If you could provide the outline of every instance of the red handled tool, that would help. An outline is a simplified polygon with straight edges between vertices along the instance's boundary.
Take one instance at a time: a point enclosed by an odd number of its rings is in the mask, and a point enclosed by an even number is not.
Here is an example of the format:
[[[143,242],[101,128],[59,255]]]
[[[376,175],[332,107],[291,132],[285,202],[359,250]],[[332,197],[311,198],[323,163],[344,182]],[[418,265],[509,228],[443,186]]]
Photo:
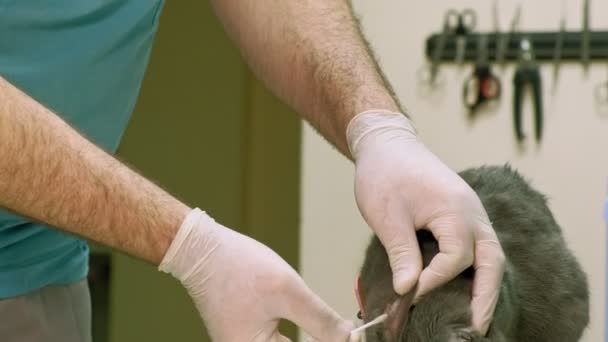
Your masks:
[[[500,80],[493,73],[489,62],[487,46],[488,37],[484,34],[479,34],[478,47],[478,59],[474,67],[473,72],[465,82],[463,90],[463,98],[465,106],[469,109],[472,115],[485,103],[489,101],[498,99],[501,94],[501,87]]]

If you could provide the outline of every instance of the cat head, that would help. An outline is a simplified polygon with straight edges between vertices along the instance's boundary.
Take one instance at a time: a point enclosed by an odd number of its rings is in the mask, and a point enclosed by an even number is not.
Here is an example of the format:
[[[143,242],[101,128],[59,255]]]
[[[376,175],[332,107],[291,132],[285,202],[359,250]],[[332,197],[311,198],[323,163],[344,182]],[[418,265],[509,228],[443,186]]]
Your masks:
[[[510,286],[510,277],[507,270],[504,278],[497,308],[493,323],[487,336],[482,336],[471,328],[471,306],[474,271],[470,268],[448,283],[429,293],[413,304],[411,294],[400,297],[393,291],[392,274],[386,253],[378,239],[374,238],[369,246],[357,286],[357,291],[363,318],[367,322],[384,313],[390,313],[386,322],[367,330],[366,342],[504,342],[503,331],[510,331],[513,314]],[[422,253],[430,256],[437,251],[433,237],[423,232],[418,236]],[[391,310],[390,304],[400,298],[403,305]]]

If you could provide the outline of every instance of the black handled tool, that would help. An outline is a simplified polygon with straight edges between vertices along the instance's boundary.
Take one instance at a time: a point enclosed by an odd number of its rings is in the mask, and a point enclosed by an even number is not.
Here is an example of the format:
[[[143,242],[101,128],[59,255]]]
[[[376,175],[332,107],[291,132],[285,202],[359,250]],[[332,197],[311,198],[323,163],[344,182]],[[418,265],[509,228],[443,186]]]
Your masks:
[[[519,25],[521,18],[521,3],[516,9],[510,25],[510,31],[506,33],[501,34],[500,38],[497,42],[496,55],[496,62],[504,67],[505,57],[509,44],[510,40],[517,29]]]
[[[522,127],[522,115],[523,93],[527,86],[531,87],[533,98],[535,118],[535,135],[537,143],[541,141],[543,130],[543,110],[542,87],[542,80],[540,72],[535,60],[533,47],[529,39],[525,38],[521,40],[520,49],[520,60],[513,79],[514,87],[514,93],[513,97],[514,107],[514,126],[517,139],[520,143],[525,137]]]
[[[433,86],[437,85],[437,79],[439,71],[440,59],[442,55],[444,50],[447,37],[452,29],[448,20],[444,20],[442,31],[441,35],[439,36],[439,40],[435,48],[432,53],[432,57],[430,66],[427,73],[424,68],[420,78],[422,82]]]
[[[488,36],[484,34],[480,34],[478,38],[478,59],[474,67],[473,74],[466,79],[463,89],[463,98],[465,105],[470,111],[471,115],[475,113],[482,105],[488,101],[498,99],[501,93],[501,87],[500,80],[492,73],[491,66],[489,62],[487,45],[488,43]]]
[[[565,28],[566,24],[565,14],[563,12],[563,5],[562,7],[562,16],[560,20],[560,24],[559,33],[557,34],[555,46],[554,50],[553,65],[554,65],[553,70],[553,88],[555,89],[558,80],[559,72],[562,56],[564,37]]]

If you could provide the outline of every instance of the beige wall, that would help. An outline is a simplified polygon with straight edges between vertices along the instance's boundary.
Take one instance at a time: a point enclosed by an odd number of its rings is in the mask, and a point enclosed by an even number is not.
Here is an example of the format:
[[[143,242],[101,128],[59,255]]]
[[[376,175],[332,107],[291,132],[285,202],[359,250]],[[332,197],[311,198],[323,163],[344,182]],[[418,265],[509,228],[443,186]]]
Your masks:
[[[381,64],[398,95],[412,116],[423,139],[430,148],[455,170],[477,165],[511,163],[529,178],[535,186],[549,196],[551,206],[564,231],[567,240],[588,273],[592,292],[592,323],[584,338],[585,342],[600,341],[603,337],[605,232],[601,213],[608,172],[608,108],[599,108],[594,104],[593,87],[606,79],[607,62],[593,64],[588,76],[584,76],[581,67],[575,64],[563,65],[556,90],[552,91],[552,65],[544,64],[542,68],[545,102],[545,136],[540,146],[528,145],[521,151],[516,147],[512,129],[512,65],[500,73],[504,91],[502,100],[495,110],[488,111],[472,124],[467,122],[460,96],[462,84],[472,67],[443,66],[441,72],[446,81],[442,89],[429,94],[417,82],[416,73],[424,64],[423,43],[429,34],[438,30],[445,11],[449,8],[473,8],[478,14],[478,27],[484,30],[493,30],[491,1],[473,0],[453,2],[424,1],[371,1],[357,0],[354,6],[361,15],[365,31],[381,60]],[[370,233],[356,209],[352,188],[353,167],[320,139],[309,126],[303,130],[301,261],[304,278],[323,298],[347,317],[354,317],[356,308],[352,287]],[[553,30],[557,28],[560,13],[559,2],[551,0],[524,1],[522,27],[531,30]],[[580,24],[580,1],[569,1],[567,22],[570,29],[577,29]],[[608,8],[608,2],[593,1],[592,24],[600,27]],[[516,2],[503,0],[501,4],[501,28],[505,29],[509,24]],[[525,130],[531,133],[531,102],[525,106]]]

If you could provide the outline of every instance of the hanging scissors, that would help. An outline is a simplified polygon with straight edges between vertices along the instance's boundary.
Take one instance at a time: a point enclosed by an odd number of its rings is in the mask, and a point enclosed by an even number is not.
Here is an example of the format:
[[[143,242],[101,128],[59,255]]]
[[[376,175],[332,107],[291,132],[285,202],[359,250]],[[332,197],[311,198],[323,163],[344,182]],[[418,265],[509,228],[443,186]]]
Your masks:
[[[466,35],[472,31],[476,25],[476,16],[474,11],[469,8],[459,13],[455,10],[450,10],[445,14],[441,34],[438,36],[436,44],[431,54],[431,60],[429,65],[419,70],[418,75],[421,83],[434,87],[441,83],[439,79],[439,67],[445,48],[448,36],[456,35],[456,56],[455,60],[459,63],[463,63],[466,50]]]
[[[467,42],[467,35],[471,33],[475,29],[477,22],[477,18],[475,12],[471,9],[466,9],[460,12],[453,9],[451,9],[446,12],[444,19],[444,26],[448,31],[456,36],[456,47],[455,62],[459,64],[463,63],[465,55]]]
[[[465,105],[470,111],[472,115],[480,106],[489,101],[494,100],[499,98],[501,93],[501,84],[499,78],[492,73],[491,66],[489,62],[488,51],[488,36],[485,34],[479,34],[478,41],[478,58],[474,68],[473,73],[469,76],[465,82],[463,90],[463,98]]]

